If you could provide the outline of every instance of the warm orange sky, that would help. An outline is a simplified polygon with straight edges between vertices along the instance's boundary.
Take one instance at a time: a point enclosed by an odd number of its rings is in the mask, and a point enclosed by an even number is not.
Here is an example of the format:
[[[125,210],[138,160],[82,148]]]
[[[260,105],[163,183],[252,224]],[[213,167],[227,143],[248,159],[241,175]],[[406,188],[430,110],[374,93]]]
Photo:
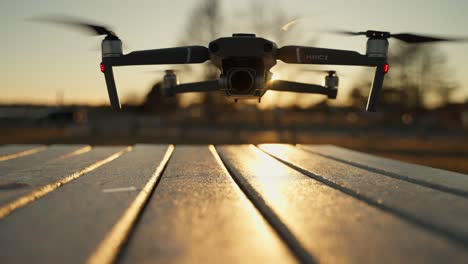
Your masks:
[[[160,1],[156,0],[140,1],[105,0],[101,1],[18,0],[0,2],[0,33],[2,37],[0,44],[3,55],[0,61],[0,79],[1,103],[10,102],[56,103],[62,96],[65,103],[108,103],[107,94],[103,77],[99,70],[100,52],[92,49],[99,48],[101,38],[84,35],[64,27],[28,22],[27,18],[48,14],[65,14],[111,25],[131,50],[161,48],[177,45],[184,31],[185,19],[199,0],[182,0]],[[351,1],[341,0],[316,1],[306,0],[284,0],[270,1],[264,0],[266,5],[271,4],[280,5],[290,16],[312,18],[313,22],[301,26],[312,35],[317,33],[317,29],[338,27],[355,30],[376,29],[397,32],[415,32],[444,35],[468,35],[465,27],[468,23],[468,2],[455,0],[440,1],[432,0],[417,0],[413,1],[399,0],[390,1],[372,0]],[[151,85],[159,76],[143,73],[152,69],[165,69],[167,66],[116,67],[115,74],[120,95],[124,98],[130,95],[143,97]],[[464,66],[468,60],[468,44],[439,44],[440,48],[448,55],[449,67],[455,71],[456,77],[463,89],[457,96],[463,100],[468,97],[468,68]],[[317,46],[324,47],[355,50],[363,53],[365,48],[365,38],[349,38],[320,34]],[[247,0],[231,1],[222,1],[224,13],[230,20],[232,29],[241,32],[250,32],[248,28],[237,27],[233,17],[247,7]],[[340,95],[348,93],[355,77],[359,76],[360,68],[342,67],[333,67],[346,74],[347,78],[341,78]],[[277,100],[276,95],[266,93],[263,102]],[[286,102],[297,99],[296,97],[286,96],[280,99]],[[312,97],[305,97],[300,100],[307,102]],[[225,35],[229,35],[233,32],[221,32]]]

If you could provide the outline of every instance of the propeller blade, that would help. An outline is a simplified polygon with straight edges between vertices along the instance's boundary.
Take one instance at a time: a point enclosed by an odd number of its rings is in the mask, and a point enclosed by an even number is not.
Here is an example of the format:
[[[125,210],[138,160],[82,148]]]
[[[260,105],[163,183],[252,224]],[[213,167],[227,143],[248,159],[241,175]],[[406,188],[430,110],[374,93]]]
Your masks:
[[[45,16],[43,17],[39,17],[31,19],[31,20],[40,22],[60,24],[70,26],[76,27],[80,28],[85,29],[93,35],[107,35],[116,36],[116,34],[112,31],[106,27],[101,25],[97,25],[79,20],[78,19],[66,16]]]
[[[76,22],[72,22],[70,21],[69,25],[74,25],[79,26],[86,27],[95,32],[97,36],[98,35],[114,35],[116,34],[112,31],[103,26],[100,26],[91,24]]]
[[[431,36],[427,36],[409,33],[405,33],[391,34],[389,32],[370,30],[357,32],[342,30],[328,30],[323,32],[325,32],[343,35],[353,36],[360,35],[365,35],[370,38],[390,38],[390,37],[412,44],[434,42],[452,42],[467,41],[467,38],[451,38]]]
[[[337,29],[335,30],[327,30],[323,31],[323,32],[335,34],[344,35],[352,36],[365,35],[368,33],[366,32],[356,32],[344,30]]]
[[[418,43],[439,42],[450,42],[465,41],[468,39],[464,38],[445,38],[441,37],[427,36],[419,35],[408,33],[400,33],[398,34],[391,34],[391,37],[409,43]]]
[[[301,21],[300,17],[299,19],[295,19],[285,24],[281,27],[281,30],[286,31],[287,31],[294,25]]]

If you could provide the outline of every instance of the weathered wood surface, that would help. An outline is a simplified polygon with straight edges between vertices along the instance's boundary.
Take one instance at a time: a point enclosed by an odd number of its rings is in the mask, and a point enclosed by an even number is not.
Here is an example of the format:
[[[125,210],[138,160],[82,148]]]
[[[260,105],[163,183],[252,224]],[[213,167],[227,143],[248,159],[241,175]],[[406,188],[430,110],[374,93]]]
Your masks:
[[[50,145],[0,145],[0,263],[295,263],[468,263],[468,175],[439,170],[390,160],[333,146],[273,145],[197,146],[147,145],[124,146]]]
[[[466,175],[418,165],[410,164],[402,162],[383,158],[351,150],[330,145],[300,145],[299,147],[311,152],[364,169],[393,177],[440,190],[468,197],[468,178]]]

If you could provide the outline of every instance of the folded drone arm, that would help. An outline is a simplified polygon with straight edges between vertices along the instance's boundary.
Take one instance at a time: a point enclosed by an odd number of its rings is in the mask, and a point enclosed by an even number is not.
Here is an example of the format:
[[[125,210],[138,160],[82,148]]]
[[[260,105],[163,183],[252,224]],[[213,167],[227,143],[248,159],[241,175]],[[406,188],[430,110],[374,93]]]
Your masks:
[[[268,89],[270,90],[281,91],[301,93],[310,93],[327,95],[330,99],[331,98],[335,99],[337,95],[337,89],[324,87],[319,85],[302,83],[288,81],[280,80],[275,80]]]
[[[180,93],[199,92],[206,92],[219,91],[220,89],[218,80],[209,80],[211,81],[206,81],[200,82],[181,84],[174,87],[168,88],[169,90],[169,94],[172,95]]]
[[[209,60],[209,52],[207,48],[202,46],[187,46],[185,47],[181,47],[162,49],[136,51],[123,55],[107,57],[103,57],[101,65],[101,71],[104,73],[110,101],[112,108],[117,109],[121,108],[115,83],[112,66],[146,65],[173,64],[181,64],[202,63]]]
[[[101,64],[101,70],[104,74],[107,88],[110,102],[113,109],[119,109],[122,107],[121,106],[118,95],[114,78],[112,67],[109,65]]]
[[[384,68],[389,66],[384,66],[384,64],[381,64],[377,65],[376,70],[372,84],[366,108],[366,111],[371,112],[376,112],[378,99],[380,95],[383,85],[385,72],[389,70],[384,70]]]
[[[285,46],[279,49],[276,57],[280,60],[287,63],[304,64],[317,64],[334,65],[367,66],[376,67],[376,70],[366,109],[371,112],[375,112],[379,95],[383,85],[384,75],[388,70],[388,65],[386,65],[387,61],[385,57],[375,57],[363,55],[353,51],[320,48],[297,46]]]

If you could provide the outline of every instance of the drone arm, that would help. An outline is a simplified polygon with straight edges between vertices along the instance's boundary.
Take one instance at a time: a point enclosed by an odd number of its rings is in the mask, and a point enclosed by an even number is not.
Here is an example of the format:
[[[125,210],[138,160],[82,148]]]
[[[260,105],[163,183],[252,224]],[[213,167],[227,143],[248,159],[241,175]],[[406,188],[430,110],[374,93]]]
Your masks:
[[[359,52],[352,51],[332,49],[319,48],[299,46],[284,46],[278,50],[277,58],[285,63],[304,64],[315,64],[338,65],[374,66],[376,66],[382,62],[382,58],[374,57],[370,57],[357,53]]]
[[[101,70],[104,74],[109,97],[112,109],[120,109],[121,107],[118,96],[113,73],[112,66],[108,64],[102,63],[101,66]]]
[[[307,93],[322,94],[326,95],[330,98],[335,99],[337,95],[337,89],[324,87],[319,85],[302,83],[288,81],[280,80],[275,80],[268,89],[270,90],[301,93]]]
[[[377,65],[376,71],[368,99],[366,110],[366,111],[371,112],[376,112],[377,107],[377,103],[382,89],[384,78],[384,76],[386,72],[383,67],[388,67],[388,65],[384,66],[384,64],[379,64],[381,65]]]
[[[144,65],[171,64],[203,63],[209,59],[209,52],[207,48],[202,46],[188,46],[184,47],[180,47],[163,49],[135,51],[125,55],[119,55],[115,56],[103,57],[101,65],[101,70],[104,74],[108,91],[110,101],[112,108],[117,109],[121,108],[112,69],[113,66]]]
[[[218,80],[212,80],[208,81],[198,82],[193,83],[181,84],[174,87],[168,88],[168,91],[169,89],[171,95],[177,94],[179,93],[200,92],[204,92],[219,91],[220,89]]]
[[[179,64],[202,63],[209,60],[209,52],[207,48],[202,46],[187,46],[185,47],[181,47],[162,49],[136,51],[123,55],[112,57],[104,57],[103,61],[114,66],[143,65],[175,64]]]
[[[385,74],[388,70],[388,65],[385,57],[371,57],[352,51],[319,48],[296,46],[284,46],[278,50],[277,58],[287,63],[310,64],[342,65],[367,66],[376,67],[374,79],[368,100],[366,110],[370,112],[375,112],[377,107],[377,103],[383,84]]]

